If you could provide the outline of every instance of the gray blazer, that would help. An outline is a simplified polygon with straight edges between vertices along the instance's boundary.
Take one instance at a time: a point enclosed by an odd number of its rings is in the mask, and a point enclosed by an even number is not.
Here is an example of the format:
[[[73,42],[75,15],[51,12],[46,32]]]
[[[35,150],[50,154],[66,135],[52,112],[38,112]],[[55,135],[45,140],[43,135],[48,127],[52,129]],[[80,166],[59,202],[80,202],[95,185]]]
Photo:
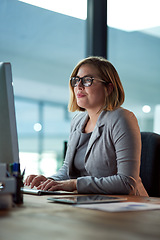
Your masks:
[[[79,177],[77,176],[73,163],[77,144],[78,145],[80,134],[84,127],[88,119],[88,115],[87,112],[81,113],[75,116],[72,121],[69,142],[64,164],[57,173],[50,177],[56,180],[64,180],[72,178],[77,178],[77,189],[78,193],[94,193],[117,194],[129,194],[147,196],[147,192],[144,188],[139,175],[140,167],[141,145],[141,136],[137,120],[133,113],[123,108],[118,108],[117,110],[111,111],[104,111],[100,114],[93,132],[90,138],[85,156],[81,156],[85,159],[85,168],[89,176]]]

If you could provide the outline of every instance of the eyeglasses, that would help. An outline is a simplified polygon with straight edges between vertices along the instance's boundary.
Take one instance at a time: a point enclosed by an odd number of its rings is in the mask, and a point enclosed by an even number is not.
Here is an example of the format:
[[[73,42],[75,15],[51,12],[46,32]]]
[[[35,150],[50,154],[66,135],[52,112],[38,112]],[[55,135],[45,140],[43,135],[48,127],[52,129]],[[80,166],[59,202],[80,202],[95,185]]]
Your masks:
[[[81,81],[81,84],[86,87],[87,87],[91,86],[94,80],[97,80],[102,82],[106,84],[107,84],[109,83],[101,79],[90,77],[85,76],[87,77],[81,77],[83,78],[77,77],[72,77],[70,80],[72,88],[73,87],[77,87],[80,81]]]

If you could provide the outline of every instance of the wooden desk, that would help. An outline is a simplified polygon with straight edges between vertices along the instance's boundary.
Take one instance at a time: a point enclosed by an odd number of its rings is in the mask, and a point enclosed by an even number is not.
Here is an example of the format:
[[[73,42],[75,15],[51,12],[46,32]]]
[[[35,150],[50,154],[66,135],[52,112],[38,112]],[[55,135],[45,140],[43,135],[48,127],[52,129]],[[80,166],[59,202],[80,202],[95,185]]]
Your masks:
[[[160,210],[114,213],[83,209],[76,208],[70,205],[51,203],[47,200],[48,196],[40,196],[24,195],[24,203],[21,207],[16,207],[9,211],[0,211],[0,240],[67,240],[99,240],[103,239],[112,240],[160,240]],[[160,198],[133,197],[127,196],[128,201],[155,203],[160,203]]]

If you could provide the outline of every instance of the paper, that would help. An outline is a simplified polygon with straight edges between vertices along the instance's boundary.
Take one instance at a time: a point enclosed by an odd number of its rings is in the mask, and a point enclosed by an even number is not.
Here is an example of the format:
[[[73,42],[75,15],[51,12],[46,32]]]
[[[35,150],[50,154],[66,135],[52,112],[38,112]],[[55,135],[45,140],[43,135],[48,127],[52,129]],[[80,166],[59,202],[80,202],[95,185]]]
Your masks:
[[[146,203],[130,202],[122,202],[120,203],[108,203],[92,204],[88,204],[76,205],[75,207],[90,209],[97,210],[112,212],[116,212],[131,211],[149,210],[160,209],[160,204],[150,204]]]

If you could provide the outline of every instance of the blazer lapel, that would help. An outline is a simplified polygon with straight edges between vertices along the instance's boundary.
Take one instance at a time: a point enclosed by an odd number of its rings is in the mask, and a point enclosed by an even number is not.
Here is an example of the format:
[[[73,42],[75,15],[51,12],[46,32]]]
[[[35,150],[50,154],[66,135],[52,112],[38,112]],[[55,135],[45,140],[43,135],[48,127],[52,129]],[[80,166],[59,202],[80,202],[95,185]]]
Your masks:
[[[75,132],[74,132],[72,137],[73,141],[72,139],[70,142],[69,148],[67,154],[69,156],[67,156],[69,159],[69,167],[70,171],[72,169],[73,159],[75,154],[76,148],[78,144],[80,137],[80,133],[81,132],[77,131]]]
[[[77,145],[78,145],[81,133],[82,129],[83,131],[84,126],[86,123],[88,119],[88,116],[87,113],[85,117],[84,115],[84,119],[80,125],[78,125],[72,133],[71,140],[69,145],[70,145],[68,150],[70,150],[67,153],[68,156],[67,156],[69,159],[69,172],[72,172],[73,166],[72,168],[73,164],[73,161]]]
[[[99,127],[96,125],[94,130],[90,138],[87,148],[85,156],[85,163],[87,158],[87,157],[95,141],[99,138],[100,134]]]
[[[99,117],[96,125],[89,141],[85,156],[85,162],[86,162],[88,155],[92,147],[96,140],[100,137],[101,133],[100,134],[100,129],[104,124],[104,117],[106,114],[106,112],[104,111],[102,111]]]

